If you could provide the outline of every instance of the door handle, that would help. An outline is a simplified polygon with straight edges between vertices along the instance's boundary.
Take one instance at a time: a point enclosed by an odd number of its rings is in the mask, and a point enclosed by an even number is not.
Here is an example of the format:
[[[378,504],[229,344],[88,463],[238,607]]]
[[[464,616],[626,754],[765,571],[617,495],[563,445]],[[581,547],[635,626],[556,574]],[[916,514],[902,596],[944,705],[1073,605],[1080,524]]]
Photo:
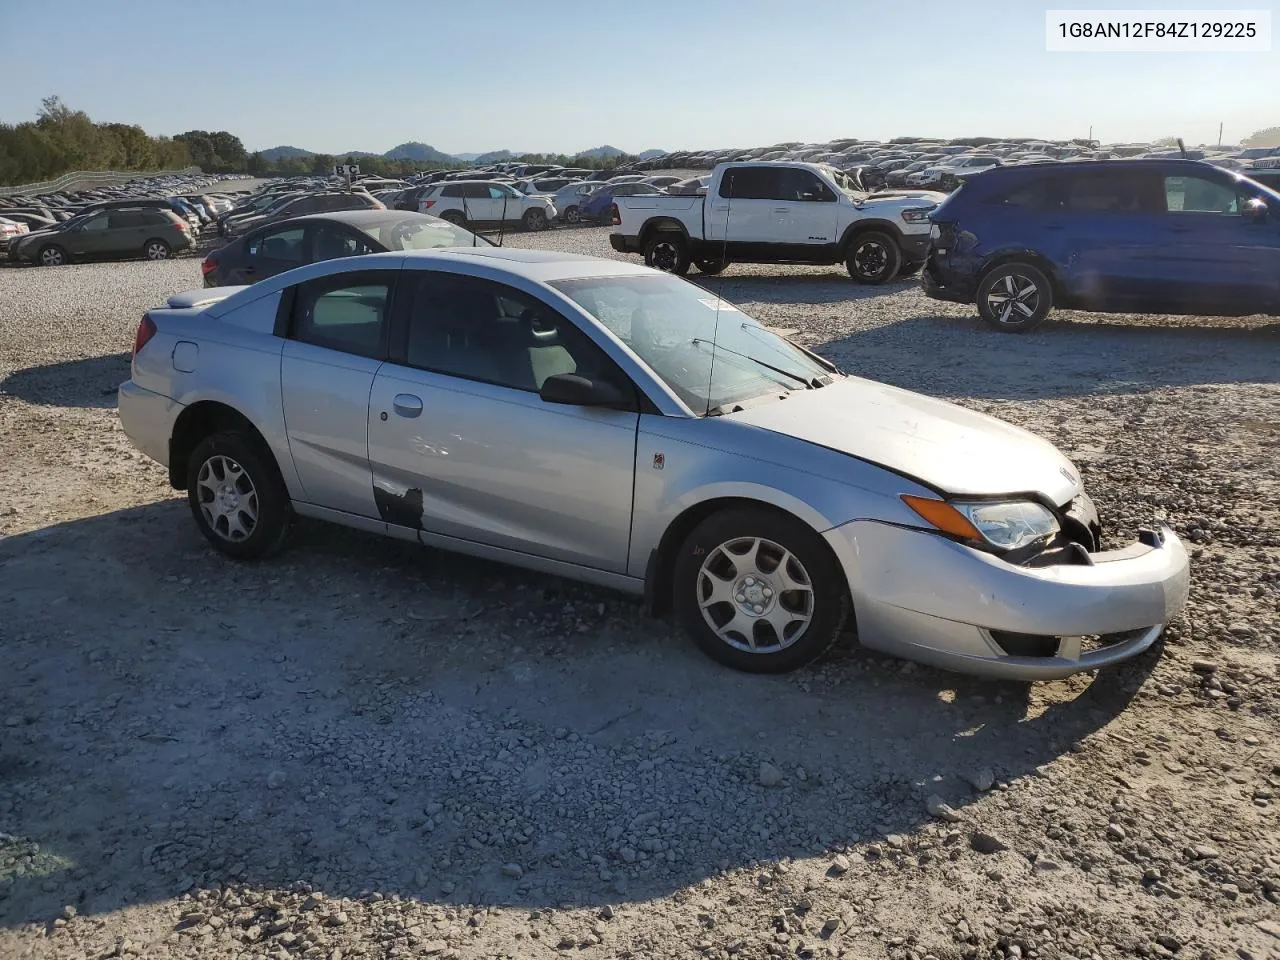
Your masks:
[[[422,399],[414,395],[401,393],[395,396],[393,402],[393,409],[398,416],[409,418],[417,417],[422,413],[423,407]]]
[[[773,213],[778,214],[785,214],[789,212],[789,208],[773,208]]]

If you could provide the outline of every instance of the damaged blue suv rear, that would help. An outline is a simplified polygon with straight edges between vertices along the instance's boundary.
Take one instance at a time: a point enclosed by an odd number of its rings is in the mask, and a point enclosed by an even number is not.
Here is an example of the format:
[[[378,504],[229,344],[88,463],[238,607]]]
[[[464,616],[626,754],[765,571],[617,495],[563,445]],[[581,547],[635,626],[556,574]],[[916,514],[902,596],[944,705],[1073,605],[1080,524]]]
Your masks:
[[[973,177],[934,211],[930,250],[921,274],[924,292],[935,299],[975,304],[984,320],[1001,330],[1021,333],[1040,325],[1053,307],[1094,311],[1211,315],[1280,314],[1280,193],[1210,164],[1184,160],[1119,160],[1000,167]]]

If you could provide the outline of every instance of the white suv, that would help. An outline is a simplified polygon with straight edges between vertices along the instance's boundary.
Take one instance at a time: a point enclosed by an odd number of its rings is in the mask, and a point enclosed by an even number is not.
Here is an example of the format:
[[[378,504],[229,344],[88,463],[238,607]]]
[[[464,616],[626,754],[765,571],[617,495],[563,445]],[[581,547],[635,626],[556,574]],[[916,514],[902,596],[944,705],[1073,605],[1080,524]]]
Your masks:
[[[1002,161],[994,155],[964,155],[955,157],[947,161],[924,169],[907,177],[907,183],[911,186],[927,186],[939,183],[945,174],[954,174],[960,176],[966,176],[1002,165]]]
[[[430,214],[460,225],[493,225],[519,223],[527,230],[536,231],[546,229],[557,214],[552,197],[545,195],[524,195],[504,182],[478,181],[453,181],[436,185],[419,200],[419,212]]]

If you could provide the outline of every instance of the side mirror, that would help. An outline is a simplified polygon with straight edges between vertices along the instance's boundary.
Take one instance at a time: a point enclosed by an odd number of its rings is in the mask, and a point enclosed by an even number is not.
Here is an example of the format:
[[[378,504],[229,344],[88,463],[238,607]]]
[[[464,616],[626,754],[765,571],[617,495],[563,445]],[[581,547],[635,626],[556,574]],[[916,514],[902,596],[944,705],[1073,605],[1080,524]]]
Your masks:
[[[587,407],[598,407],[616,409],[634,409],[634,400],[615,385],[607,381],[595,380],[576,374],[559,374],[548,377],[544,382],[538,394],[544,402]]]
[[[1259,223],[1265,222],[1268,218],[1269,210],[1267,203],[1263,200],[1259,198],[1252,198],[1246,204],[1244,213],[1247,218],[1254,222]]]

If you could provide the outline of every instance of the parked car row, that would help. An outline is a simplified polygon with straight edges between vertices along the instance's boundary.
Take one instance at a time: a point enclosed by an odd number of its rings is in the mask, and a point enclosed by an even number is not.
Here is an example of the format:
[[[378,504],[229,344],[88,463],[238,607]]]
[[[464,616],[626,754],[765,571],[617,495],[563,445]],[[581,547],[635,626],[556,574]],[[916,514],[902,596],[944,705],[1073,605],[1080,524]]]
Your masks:
[[[224,176],[174,176],[132,180],[121,186],[0,197],[0,250],[13,260],[55,266],[76,259],[139,257],[162,259],[192,245],[195,236],[233,206],[235,194],[212,189]]]

